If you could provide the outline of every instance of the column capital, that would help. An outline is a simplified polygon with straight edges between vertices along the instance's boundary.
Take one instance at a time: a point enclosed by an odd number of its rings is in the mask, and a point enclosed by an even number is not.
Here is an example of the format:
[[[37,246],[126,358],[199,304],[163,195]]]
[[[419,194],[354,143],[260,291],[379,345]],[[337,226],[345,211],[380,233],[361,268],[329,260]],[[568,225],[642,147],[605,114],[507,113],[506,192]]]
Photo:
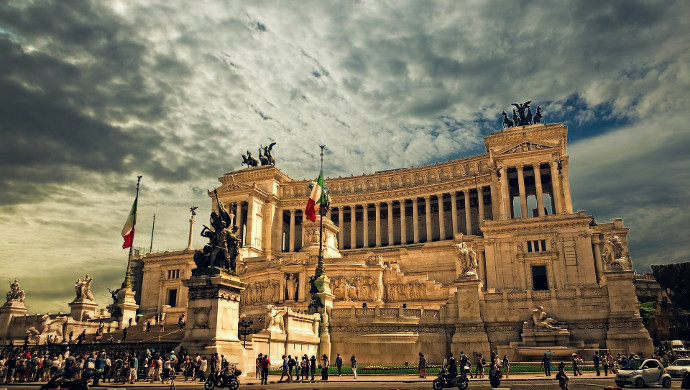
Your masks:
[[[521,164],[516,164],[515,167],[518,171],[522,171],[523,170],[525,165],[524,163],[519,163]]]
[[[424,199],[428,201],[429,200],[430,200],[431,195],[424,195],[424,197],[423,195]]]
[[[377,210],[380,209],[381,203],[385,203],[381,201],[378,201],[374,203],[375,207]]]

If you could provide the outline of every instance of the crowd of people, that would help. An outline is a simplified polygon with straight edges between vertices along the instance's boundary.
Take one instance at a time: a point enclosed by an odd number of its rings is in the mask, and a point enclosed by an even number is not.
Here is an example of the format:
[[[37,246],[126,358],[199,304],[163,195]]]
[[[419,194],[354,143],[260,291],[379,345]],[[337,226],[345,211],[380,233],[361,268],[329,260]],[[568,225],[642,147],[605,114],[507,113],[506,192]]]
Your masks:
[[[62,354],[36,353],[26,349],[22,352],[18,352],[0,355],[0,383],[45,382],[63,370],[66,379],[79,379],[86,370],[93,372],[93,385],[97,386],[104,382],[123,383],[132,383],[144,381],[167,384],[178,374],[184,377],[185,381],[202,381],[217,372],[228,372],[234,368],[222,355],[214,354],[209,357],[188,354],[183,350],[177,355],[173,350],[168,353],[152,352],[148,349],[141,353],[131,352],[117,352],[110,354],[103,350],[95,351],[89,354],[71,354],[68,346]]]
[[[312,354],[311,358],[306,354],[300,356],[282,355],[280,364],[281,372],[281,376],[277,382],[314,382],[315,380],[317,369],[320,370],[321,380],[327,381],[329,375],[328,371],[331,365],[328,357],[325,353],[317,360],[316,356]],[[261,385],[268,384],[268,374],[271,367],[269,356],[260,353],[256,359],[256,377],[261,379]],[[338,377],[342,375],[343,359],[338,353],[335,360]],[[350,365],[355,379],[357,379],[357,360],[354,354],[350,358]]]

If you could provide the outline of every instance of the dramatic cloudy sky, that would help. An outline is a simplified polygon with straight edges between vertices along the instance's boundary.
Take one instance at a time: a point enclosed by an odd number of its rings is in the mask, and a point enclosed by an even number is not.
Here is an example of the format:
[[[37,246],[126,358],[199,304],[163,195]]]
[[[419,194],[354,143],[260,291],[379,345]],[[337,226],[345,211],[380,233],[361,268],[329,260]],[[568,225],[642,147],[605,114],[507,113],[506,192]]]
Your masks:
[[[94,276],[93,289],[100,304],[107,304],[107,287],[118,287],[124,272],[128,251],[122,250],[120,232],[133,200],[137,174],[142,176],[138,235],[134,246],[149,248],[151,220],[156,213],[155,250],[182,249],[186,244],[188,207],[198,205],[203,216],[211,206],[205,190],[215,186],[220,175],[240,168],[241,154],[273,140],[278,142],[274,150],[280,168],[294,179],[316,175],[319,142],[328,145],[326,172],[333,177],[443,161],[483,152],[482,137],[500,127],[500,112],[516,101],[532,100],[543,107],[546,120],[569,125],[572,203],[604,222],[620,216],[631,229],[630,246],[637,272],[648,270],[650,264],[690,259],[690,152],[690,96],[690,9],[685,1],[334,1],[65,1],[5,0],[0,3],[0,288],[17,277],[26,291],[31,312],[67,311],[75,280],[87,272]]]

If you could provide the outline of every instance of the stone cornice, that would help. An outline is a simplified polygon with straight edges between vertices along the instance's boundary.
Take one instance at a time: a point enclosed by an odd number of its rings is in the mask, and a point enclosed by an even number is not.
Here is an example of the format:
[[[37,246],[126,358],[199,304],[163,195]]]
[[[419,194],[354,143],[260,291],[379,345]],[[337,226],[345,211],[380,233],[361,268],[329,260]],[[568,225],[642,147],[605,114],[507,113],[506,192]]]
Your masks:
[[[274,180],[280,184],[293,181],[290,177],[274,166],[260,166],[258,167],[251,167],[227,173],[218,179],[222,183],[222,187],[233,182],[248,183],[252,183],[263,180]]]
[[[494,221],[486,220],[484,226],[482,226],[482,232],[487,236],[508,233],[528,233],[532,231],[539,231],[560,229],[567,228],[585,228],[589,229],[589,225],[591,221],[591,217],[586,215],[576,214],[569,214],[567,215],[561,215],[522,219],[510,219]]]
[[[178,251],[168,251],[155,253],[151,253],[147,255],[140,259],[142,261],[146,264],[157,263],[166,262],[164,263],[184,262],[188,262],[193,259],[194,250],[180,250]]]
[[[475,175],[454,180],[442,182],[441,180],[430,183],[422,184],[410,183],[409,186],[404,185],[398,188],[390,188],[390,187],[374,189],[369,193],[364,189],[359,189],[355,192],[347,193],[342,192],[338,196],[333,190],[334,186],[341,184],[352,184],[351,182],[334,180],[327,181],[330,189],[332,199],[331,204],[334,208],[343,205],[369,203],[384,202],[405,199],[409,199],[459,191],[466,189],[471,190],[475,189]],[[284,208],[300,208],[306,205],[308,194],[306,190],[297,192],[294,196],[287,198],[285,196],[280,200],[279,207]],[[488,172],[481,172],[476,177],[476,186],[491,186],[492,175]],[[305,181],[304,186],[307,186]]]

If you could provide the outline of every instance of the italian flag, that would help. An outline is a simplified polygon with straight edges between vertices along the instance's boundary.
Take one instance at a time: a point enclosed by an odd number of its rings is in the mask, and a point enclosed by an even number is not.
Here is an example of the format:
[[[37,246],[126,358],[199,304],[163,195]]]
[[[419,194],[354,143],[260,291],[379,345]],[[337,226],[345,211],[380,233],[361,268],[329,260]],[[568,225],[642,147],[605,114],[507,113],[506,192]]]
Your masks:
[[[322,171],[312,189],[308,202],[306,209],[306,215],[307,219],[313,222],[316,220],[316,213],[320,206],[322,202],[323,190],[324,184]]]
[[[137,205],[138,196],[137,196],[132,206],[131,210],[124,226],[122,230],[122,234],[124,241],[122,248],[124,249],[129,248],[132,246],[135,230],[136,217]]]

